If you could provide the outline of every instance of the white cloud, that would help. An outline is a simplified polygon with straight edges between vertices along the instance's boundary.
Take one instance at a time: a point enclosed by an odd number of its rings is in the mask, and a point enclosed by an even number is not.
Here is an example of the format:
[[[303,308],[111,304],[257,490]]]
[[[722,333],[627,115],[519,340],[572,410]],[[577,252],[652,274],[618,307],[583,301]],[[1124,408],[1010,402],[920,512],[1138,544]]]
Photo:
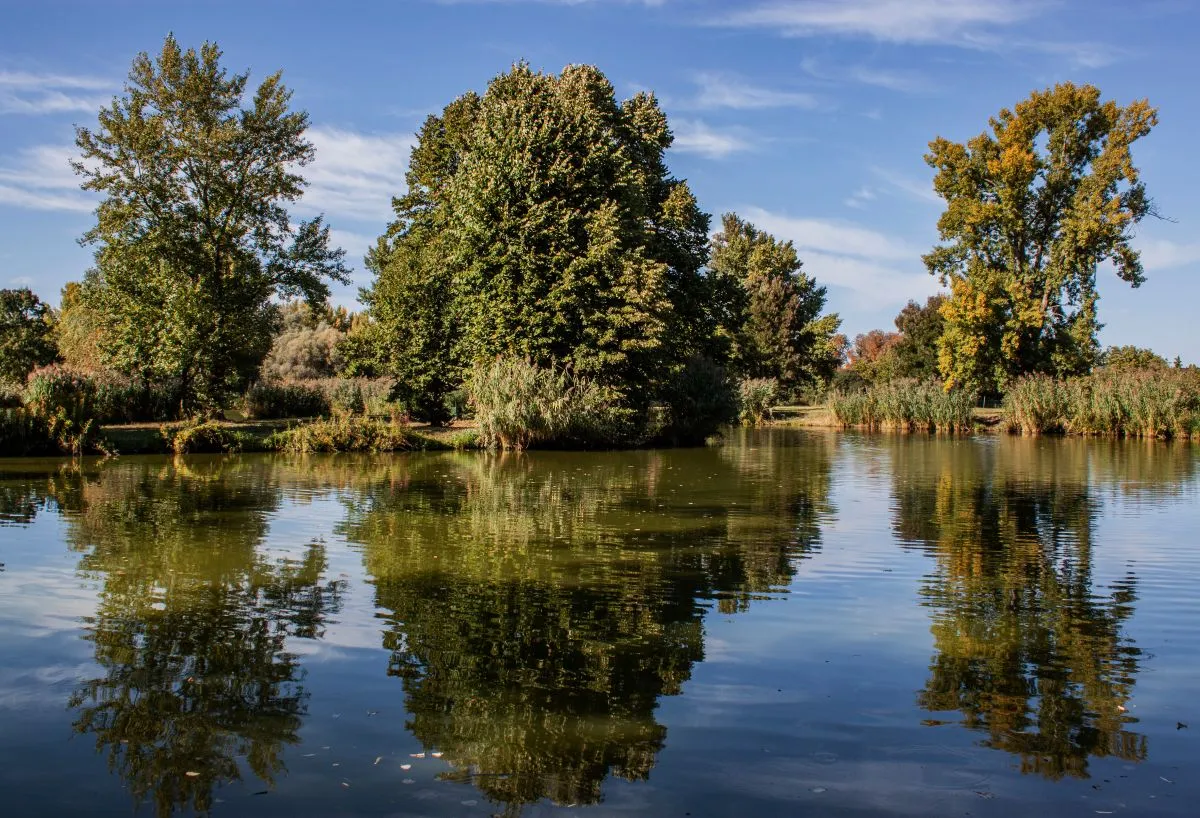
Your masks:
[[[116,87],[110,80],[95,77],[4,71],[0,71],[0,114],[15,114],[36,115],[75,112],[95,113],[103,106],[111,102],[111,93]]]
[[[888,68],[884,69],[861,65],[849,65],[834,67],[824,66],[812,58],[806,58],[801,61],[801,66],[804,72],[817,79],[829,82],[850,82],[884,88],[888,90],[909,93],[916,93],[930,90],[930,84],[923,75],[909,70]]]
[[[907,299],[932,294],[938,290],[936,280],[925,272],[920,259],[923,249],[902,240],[851,222],[786,216],[755,207],[739,208],[739,214],[763,230],[794,243],[808,273],[816,277],[820,283],[850,291],[856,308],[880,308],[904,303]]]
[[[893,188],[913,200],[933,204],[942,205],[944,200],[934,191],[931,180],[918,180],[893,171],[878,167],[870,168],[874,174]]]
[[[771,89],[753,85],[735,76],[717,72],[702,72],[695,75],[695,81],[699,87],[696,97],[684,107],[699,109],[716,109],[721,108],[743,110],[792,107],[799,108],[813,108],[819,103],[814,95],[805,92]]]
[[[838,35],[901,43],[950,43],[965,44],[970,35],[993,27],[1010,25],[1032,17],[1040,7],[1034,3],[1009,0],[836,0],[778,0],[741,9],[725,16],[719,22],[729,26],[773,29],[786,36]]]
[[[387,222],[392,216],[391,197],[402,195],[406,189],[404,178],[415,139],[411,134],[366,134],[338,128],[321,126],[310,128],[308,136],[315,146],[315,161],[301,171],[309,183],[299,207],[304,210],[325,213],[334,224],[339,220]]]
[[[0,164],[0,205],[9,205],[26,209],[60,211],[89,212],[96,206],[94,198],[79,189],[80,180],[71,169],[69,162],[76,154],[72,147],[45,145],[26,149],[19,152],[14,159]]]
[[[849,207],[859,209],[864,207],[867,202],[875,200],[878,197],[873,189],[864,186],[844,200],[844,204]]]
[[[731,154],[751,150],[752,146],[741,130],[718,130],[699,120],[677,119],[673,128],[675,136],[673,147],[683,153],[691,153],[714,159],[723,158]]]
[[[1169,240],[1159,239],[1138,241],[1136,244],[1140,250],[1143,265],[1147,271],[1168,269],[1200,263],[1200,243],[1177,243]]]

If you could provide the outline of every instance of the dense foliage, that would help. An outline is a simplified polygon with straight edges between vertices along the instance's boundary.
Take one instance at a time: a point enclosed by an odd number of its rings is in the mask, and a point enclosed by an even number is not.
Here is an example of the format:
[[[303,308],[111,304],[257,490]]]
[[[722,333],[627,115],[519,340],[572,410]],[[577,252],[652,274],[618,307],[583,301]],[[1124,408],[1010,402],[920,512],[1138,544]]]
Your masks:
[[[0,289],[0,384],[21,384],[32,369],[49,364],[58,356],[52,335],[51,310],[28,288],[15,289]]]
[[[1034,372],[1063,376],[1090,371],[1098,356],[1096,271],[1099,263],[1110,262],[1119,278],[1135,287],[1145,280],[1139,254],[1131,244],[1134,225],[1151,212],[1151,204],[1131,155],[1132,143],[1151,132],[1158,114],[1144,99],[1125,106],[1101,100],[1098,88],[1064,83],[1034,94],[991,120],[991,129],[962,144],[939,138],[931,142],[927,163],[936,170],[933,187],[948,205],[937,223],[943,243],[924,257],[929,271],[950,287],[950,300],[941,308],[946,322],[940,345],[940,369],[947,382],[990,392],[1002,391],[1015,377]]]
[[[318,219],[293,225],[285,205],[301,196],[306,181],[296,171],[313,159],[313,146],[303,137],[309,121],[305,112],[289,111],[290,94],[276,73],[263,81],[245,106],[248,73],[229,75],[220,64],[221,51],[212,42],[186,51],[169,35],[156,59],[142,53],[133,62],[123,94],[100,111],[98,129],[77,128],[76,142],[81,156],[74,164],[85,189],[101,194],[96,223],[83,238],[97,247],[96,265],[88,274],[82,295],[102,322],[102,358],[113,368],[149,379],[177,378],[184,407],[213,411],[254,376],[270,346],[275,310],[270,300],[275,294],[302,295],[314,304],[328,297],[327,280],[348,281],[341,251],[329,247],[329,230]]]

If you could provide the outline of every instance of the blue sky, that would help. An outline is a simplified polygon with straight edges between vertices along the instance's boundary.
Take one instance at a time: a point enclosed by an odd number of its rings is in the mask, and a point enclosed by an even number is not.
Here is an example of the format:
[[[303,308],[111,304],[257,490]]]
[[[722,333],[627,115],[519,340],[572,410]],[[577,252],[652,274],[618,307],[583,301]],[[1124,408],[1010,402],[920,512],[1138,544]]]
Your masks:
[[[552,72],[569,63],[593,63],[610,77],[622,97],[647,88],[659,94],[677,136],[669,162],[714,216],[731,209],[796,244],[808,271],[829,287],[829,302],[849,335],[890,324],[901,305],[938,289],[919,259],[934,244],[939,208],[922,155],[935,135],[962,141],[984,129],[990,115],[1057,81],[1091,82],[1120,103],[1145,96],[1160,109],[1160,126],[1135,147],[1135,160],[1164,220],[1144,220],[1137,233],[1149,281],[1136,291],[1101,270],[1102,343],[1146,345],[1167,356],[1200,362],[1194,303],[1200,295],[1200,171],[1195,152],[1200,123],[1194,88],[1200,4],[1187,0],[688,0],[395,0],[391,2],[69,2],[0,2],[0,286],[29,286],[55,305],[64,282],[81,277],[92,255],[75,241],[91,222],[92,199],[80,191],[67,163],[73,152],[73,125],[94,125],[97,109],[118,92],[137,51],[156,51],[169,30],[187,47],[212,39],[223,48],[228,68],[252,71],[252,82],[282,68],[296,106],[309,111],[318,158],[306,173],[312,184],[296,214],[324,212],[355,267],[356,284],[368,283],[360,256],[388,220],[391,196],[401,192],[412,135],[422,119],[467,89],[479,89],[519,58]],[[354,304],[355,286],[334,293],[339,303]]]

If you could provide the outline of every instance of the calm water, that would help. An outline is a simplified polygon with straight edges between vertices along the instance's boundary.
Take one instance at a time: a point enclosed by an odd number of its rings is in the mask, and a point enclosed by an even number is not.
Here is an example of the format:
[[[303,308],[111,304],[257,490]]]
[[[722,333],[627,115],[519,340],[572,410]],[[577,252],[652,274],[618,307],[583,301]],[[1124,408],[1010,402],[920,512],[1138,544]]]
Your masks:
[[[1194,815],[1200,796],[1200,562],[1196,448],[1155,444],[835,435],[780,432],[738,435],[723,448],[632,453],[294,458],[125,458],[110,462],[9,461],[0,464],[0,784],[3,815],[455,816],[584,814],[693,815]]]

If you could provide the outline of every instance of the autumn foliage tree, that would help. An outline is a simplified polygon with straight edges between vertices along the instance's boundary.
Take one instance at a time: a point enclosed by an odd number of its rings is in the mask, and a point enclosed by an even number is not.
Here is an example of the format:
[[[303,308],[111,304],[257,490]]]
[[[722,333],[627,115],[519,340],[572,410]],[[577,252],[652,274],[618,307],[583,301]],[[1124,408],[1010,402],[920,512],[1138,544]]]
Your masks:
[[[946,322],[939,349],[940,369],[948,384],[997,392],[1019,375],[1038,371],[1063,376],[1089,370],[1098,357],[1096,271],[1099,264],[1109,261],[1120,279],[1135,287],[1144,281],[1142,263],[1131,242],[1133,228],[1152,208],[1131,153],[1132,143],[1148,134],[1157,121],[1156,110],[1143,99],[1125,106],[1102,100],[1097,87],[1064,83],[1034,94],[991,120],[990,130],[960,144],[940,137],[932,142],[926,160],[936,171],[933,188],[947,203],[938,225],[942,244],[924,257],[928,270],[950,288],[950,298],[941,309]]]

